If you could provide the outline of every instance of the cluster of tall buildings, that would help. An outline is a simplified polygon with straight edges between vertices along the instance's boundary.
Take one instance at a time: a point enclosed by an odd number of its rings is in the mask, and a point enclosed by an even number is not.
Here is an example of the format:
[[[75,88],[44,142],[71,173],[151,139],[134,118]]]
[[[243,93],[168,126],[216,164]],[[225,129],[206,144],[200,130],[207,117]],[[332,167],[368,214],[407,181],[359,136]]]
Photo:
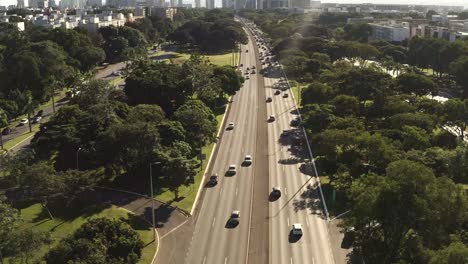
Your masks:
[[[311,8],[320,8],[322,2],[314,0],[222,0],[222,7],[225,8],[241,9],[244,8],[263,9],[278,8],[284,8],[288,9],[297,8],[302,8],[306,9]],[[206,8],[213,8],[214,2],[213,0],[206,0]]]

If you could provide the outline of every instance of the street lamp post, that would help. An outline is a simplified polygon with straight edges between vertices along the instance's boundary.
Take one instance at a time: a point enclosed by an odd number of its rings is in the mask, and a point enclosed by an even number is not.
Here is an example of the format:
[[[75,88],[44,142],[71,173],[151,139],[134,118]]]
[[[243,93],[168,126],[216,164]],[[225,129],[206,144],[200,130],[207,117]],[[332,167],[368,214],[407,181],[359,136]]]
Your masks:
[[[79,147],[76,152],[76,169],[79,170],[79,153],[82,149],[83,148]]]
[[[151,209],[152,215],[152,219],[153,233],[153,237],[154,241],[156,241],[156,237],[155,222],[155,216],[154,209],[155,211],[154,204],[154,197],[153,188],[152,171],[152,165],[161,164],[161,162],[155,162],[149,164],[149,168],[150,174],[149,172],[150,183],[151,201],[152,207],[152,211]]]

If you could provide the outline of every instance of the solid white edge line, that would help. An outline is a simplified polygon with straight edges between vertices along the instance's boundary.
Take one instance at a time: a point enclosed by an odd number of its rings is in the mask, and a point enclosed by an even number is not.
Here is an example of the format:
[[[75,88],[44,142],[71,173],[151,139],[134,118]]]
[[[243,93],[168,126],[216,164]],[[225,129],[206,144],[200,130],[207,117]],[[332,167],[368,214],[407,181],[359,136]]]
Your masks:
[[[203,187],[203,182],[205,181],[206,175],[212,161],[214,153],[215,148],[216,149],[218,142],[215,142],[211,152],[210,155],[209,159],[202,177],[194,202],[190,211],[190,215],[193,215],[193,213],[198,203],[199,197],[200,194]],[[228,103],[222,119],[220,127],[219,127],[217,135],[218,141],[220,140],[219,135],[220,137],[221,132],[224,127],[226,120],[226,113],[228,113],[232,103]],[[232,96],[227,99],[231,101]]]

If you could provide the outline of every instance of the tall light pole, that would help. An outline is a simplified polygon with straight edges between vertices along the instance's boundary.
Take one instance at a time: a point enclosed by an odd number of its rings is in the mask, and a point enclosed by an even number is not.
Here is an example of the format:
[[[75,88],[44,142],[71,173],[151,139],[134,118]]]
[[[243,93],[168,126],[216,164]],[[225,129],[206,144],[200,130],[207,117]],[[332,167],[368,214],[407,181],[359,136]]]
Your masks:
[[[155,216],[154,209],[155,211],[154,204],[154,199],[153,189],[152,170],[152,165],[161,164],[161,162],[155,162],[149,164],[149,169],[150,187],[151,197],[152,211],[151,209],[152,215],[152,219],[153,233],[153,237],[154,241],[156,241],[156,237],[155,220]]]
[[[76,152],[76,169],[79,170],[79,153],[82,149],[83,148],[79,147]]]

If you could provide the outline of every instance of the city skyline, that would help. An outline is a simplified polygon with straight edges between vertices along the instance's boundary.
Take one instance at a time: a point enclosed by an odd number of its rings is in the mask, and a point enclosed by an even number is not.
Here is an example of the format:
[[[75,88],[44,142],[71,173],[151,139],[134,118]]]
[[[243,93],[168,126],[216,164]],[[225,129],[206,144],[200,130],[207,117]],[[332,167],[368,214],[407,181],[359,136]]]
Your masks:
[[[412,0],[410,4],[419,5],[433,5],[462,6],[468,9],[468,2],[465,0]],[[358,4],[362,3],[381,4],[409,4],[407,0],[335,0],[337,1],[331,0],[326,0],[321,3],[351,3]],[[0,0],[0,6],[16,5],[17,0]],[[222,7],[222,0],[215,0],[215,7]],[[190,3],[194,6],[195,2],[194,0],[184,0],[184,3],[190,4]],[[203,6],[205,5],[205,1],[201,1]],[[59,1],[56,2],[59,3]],[[27,0],[26,3],[27,5]]]

